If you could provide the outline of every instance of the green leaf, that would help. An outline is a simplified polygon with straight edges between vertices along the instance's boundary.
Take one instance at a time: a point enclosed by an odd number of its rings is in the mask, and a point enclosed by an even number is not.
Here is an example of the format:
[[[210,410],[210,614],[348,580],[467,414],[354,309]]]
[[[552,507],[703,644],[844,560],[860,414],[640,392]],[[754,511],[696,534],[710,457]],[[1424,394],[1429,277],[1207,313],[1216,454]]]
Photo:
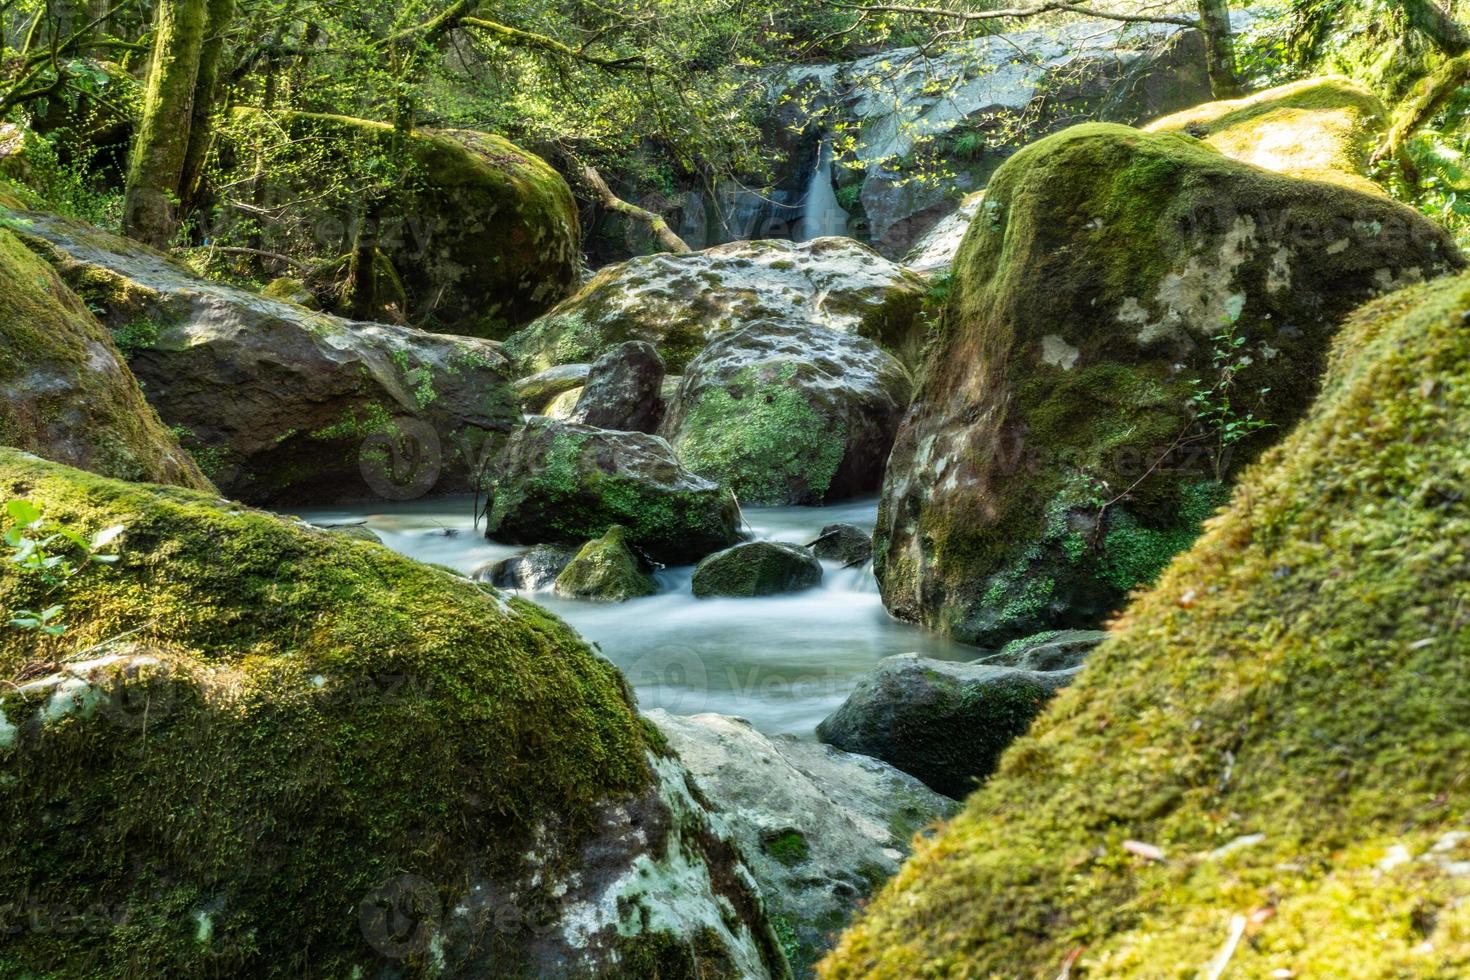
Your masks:
[[[8,516],[18,524],[26,526],[33,525],[41,519],[41,512],[28,500],[21,498],[9,500],[6,506]]]

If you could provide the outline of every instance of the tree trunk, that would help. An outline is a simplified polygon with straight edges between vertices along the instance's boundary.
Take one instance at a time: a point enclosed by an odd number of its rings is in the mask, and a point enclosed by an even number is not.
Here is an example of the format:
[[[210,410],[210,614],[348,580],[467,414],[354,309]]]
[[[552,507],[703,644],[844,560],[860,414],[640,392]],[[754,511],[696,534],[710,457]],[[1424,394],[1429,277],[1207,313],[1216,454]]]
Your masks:
[[[209,0],[163,0],[158,7],[154,42],[142,112],[129,165],[124,202],[123,229],[129,236],[155,247],[165,248],[175,229],[175,210],[188,143],[200,60],[209,12]]]
[[[1402,4],[1412,26],[1424,33],[1443,51],[1453,57],[1457,57],[1470,51],[1470,31],[1456,20],[1435,0],[1403,0]]]
[[[193,212],[199,205],[203,171],[213,135],[212,118],[217,90],[217,82],[228,30],[234,15],[235,0],[208,0],[207,24],[200,54],[192,104],[188,135],[179,184],[179,196],[182,202],[182,213],[186,215]]]
[[[1207,67],[1213,95],[1217,99],[1229,99],[1238,97],[1242,92],[1237,70],[1228,0],[1198,0],[1198,6],[1201,28],[1205,35]]]

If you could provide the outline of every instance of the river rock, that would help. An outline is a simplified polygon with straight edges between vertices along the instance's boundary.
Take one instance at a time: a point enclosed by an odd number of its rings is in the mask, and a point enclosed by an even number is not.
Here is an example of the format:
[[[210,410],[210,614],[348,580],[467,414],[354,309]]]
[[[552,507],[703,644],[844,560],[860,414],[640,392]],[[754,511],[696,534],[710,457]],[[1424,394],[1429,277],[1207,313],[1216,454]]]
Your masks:
[[[522,406],[528,413],[543,414],[551,403],[568,392],[576,390],[580,395],[580,388],[585,384],[591,365],[574,363],[557,365],[535,374],[515,381],[514,388]]]
[[[1129,590],[1150,583],[1228,495],[1226,485],[1239,467],[1289,430],[1315,395],[1331,337],[1345,313],[1366,298],[1464,265],[1442,229],[1400,204],[1328,183],[1290,178],[1238,163],[1186,136],[1097,124],[1067,130],[1024,149],[997,172],[957,259],[944,339],[933,347],[890,459],[875,534],[875,571],[890,612],[967,642],[992,647],[1045,630],[1095,627],[1119,607]]]
[[[1081,666],[1089,654],[1108,637],[1106,631],[1090,630],[1065,630],[1046,632],[1011,642],[998,653],[972,661],[978,664],[1019,668],[1024,670],[1049,672],[1069,670]]]
[[[824,526],[819,535],[808,546],[819,559],[838,562],[847,567],[865,564],[872,556],[872,537],[871,532],[850,524],[837,523]]]
[[[817,726],[818,739],[842,750],[878,758],[916,777],[936,791],[960,800],[994,770],[1003,750],[1024,731],[1057,690],[1072,682],[1079,668],[1046,672],[921,658],[915,653],[886,658],[864,677],[840,707]]]
[[[652,345],[642,341],[630,341],[610,349],[592,364],[576,404],[569,417],[570,421],[607,429],[654,433],[665,412],[661,392],[665,371],[662,359]]]
[[[692,590],[696,597],[728,596],[733,597],[754,597],[798,591],[813,587],[820,583],[823,572],[819,562],[809,549],[783,542],[769,541],[755,541],[741,544],[709,556],[699,563],[693,575]]]
[[[578,282],[581,250],[577,206],[566,181],[542,159],[498,136],[469,130],[414,128],[401,143],[416,177],[392,202],[378,229],[378,245],[406,293],[408,321],[425,329],[497,339],[535,318],[572,292]],[[292,140],[294,144],[326,149],[325,160],[314,164],[350,170],[356,160],[387,154],[395,132],[390,124],[325,114],[236,109],[243,139]],[[301,203],[288,211],[291,219],[259,228],[265,248],[299,255],[304,247],[328,248],[328,260],[351,253],[356,221],[349,209],[361,203],[321,197],[318,186],[289,186],[285,167],[271,189],[284,199],[299,198]],[[255,165],[249,145],[222,149],[222,160],[239,159],[243,168]]]
[[[348,321],[197,276],[164,254],[73,220],[38,212],[0,212],[0,220],[48,259],[109,326],[162,421],[175,429],[221,490],[246,502],[296,504],[373,498],[406,499],[427,493],[468,491],[484,456],[521,420],[505,360],[491,342],[388,325]]]
[[[1211,102],[1159,119],[1146,128],[1151,132],[1179,132],[1194,136],[1229,157],[1274,172],[1335,183],[1371,194],[1385,194],[1381,186],[1368,178],[1370,157],[1386,137],[1390,116],[1383,102],[1370,90],[1346,78],[1330,77],[1304,80],[1253,94],[1243,99]]]
[[[955,804],[906,774],[876,760],[789,736],[766,736],[743,719],[715,714],[674,716],[658,708],[645,714],[661,731],[732,832],[754,874],[778,929],[789,930],[794,940],[792,963],[798,977],[811,976],[813,963],[860,904],[896,871],[911,849],[914,834],[952,814]]]
[[[520,591],[535,592],[548,590],[578,551],[574,549],[555,545],[539,545],[524,553],[490,563],[473,574],[475,580],[488,582],[498,588]]]
[[[1465,972],[1460,898],[1470,889],[1470,782],[1462,779],[1469,725],[1465,585],[1470,575],[1470,500],[1456,474],[1470,471],[1470,275],[1389,295],[1355,312],[1339,329],[1319,398],[1299,425],[1244,475],[1229,508],[1152,589],[1135,598],[1085,670],[1006,754],[999,771],[868,907],[823,967],[825,977],[903,980],[917,976],[1054,977],[1072,965],[1071,975],[1137,980],[1216,973],[1229,977],[1459,976]],[[1413,908],[1441,910],[1439,916],[1404,917]]]
[[[232,976],[279,974],[282,950],[311,950],[309,972],[341,977],[398,974],[404,963],[433,962],[444,976],[502,976],[509,962],[528,975],[566,978],[625,974],[629,963],[654,963],[673,976],[782,977],[787,970],[749,870],[685,772],[638,717],[619,672],[546,611],[453,574],[199,492],[112,481],[0,449],[0,497],[24,493],[49,516],[84,533],[123,522],[119,563],[72,577],[66,596],[67,645],[88,657],[38,668],[36,638],[13,628],[0,633],[0,761],[7,776],[0,800],[0,892],[41,897],[70,923],[96,914],[95,927],[24,929],[7,937],[2,959],[18,975],[207,976],[228,962]],[[25,608],[46,586],[7,561],[0,570],[0,604]]]
[[[555,592],[562,597],[598,601],[619,601],[655,594],[656,586],[644,563],[628,546],[625,529],[615,524],[600,538],[589,542],[581,548],[555,580]]]
[[[345,523],[341,524],[329,524],[317,525],[323,530],[347,539],[362,541],[379,544],[383,543],[382,538],[364,523]]]
[[[137,381],[108,332],[50,266],[7,231],[0,230],[0,443],[116,478],[208,489],[211,484],[145,400]]]
[[[729,490],[684,468],[664,439],[649,434],[612,431],[532,416],[504,447],[494,466],[487,535],[511,543],[584,541],[604,534],[612,525],[623,525],[629,541],[658,561],[674,564],[689,563],[741,540],[739,505]]]
[[[814,505],[872,492],[879,487],[888,453],[912,389],[908,374],[897,359],[866,338],[811,325],[762,321],[719,337],[689,365],[660,429],[690,469],[730,486],[744,503],[773,505]]]
[[[856,333],[899,347],[909,337],[924,290],[922,280],[852,240],[833,238],[800,243],[785,241],[744,241],[683,255],[661,254],[640,257],[602,269],[572,297],[507,341],[505,351],[525,375],[557,365],[594,360],[624,341],[642,340],[655,346],[669,371],[678,375],[712,338],[758,319],[808,325]]]

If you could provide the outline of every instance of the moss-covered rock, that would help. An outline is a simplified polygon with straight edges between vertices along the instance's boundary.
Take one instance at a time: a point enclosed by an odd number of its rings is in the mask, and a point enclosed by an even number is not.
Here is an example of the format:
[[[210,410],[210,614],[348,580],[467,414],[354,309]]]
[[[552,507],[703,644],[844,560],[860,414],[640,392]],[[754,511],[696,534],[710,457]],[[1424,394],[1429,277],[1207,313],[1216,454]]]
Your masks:
[[[729,490],[684,468],[664,439],[641,433],[611,431],[534,416],[509,441],[496,460],[487,525],[488,536],[513,543],[575,542],[603,536],[613,525],[623,525],[628,540],[657,560],[675,564],[691,562],[741,539],[739,506]]]
[[[760,319],[818,326],[856,333],[896,348],[907,344],[924,291],[923,281],[851,239],[827,238],[798,244],[784,241],[739,242],[683,255],[657,254],[606,267],[570,298],[506,342],[506,352],[524,375],[557,365],[593,360],[624,341],[641,340],[654,345],[671,373],[678,374],[717,335]]]
[[[1231,160],[1189,137],[1098,124],[1073,128],[1022,150],[997,173],[961,251],[943,323],[890,460],[875,538],[875,568],[887,607],[896,615],[970,642],[993,646],[1047,629],[1094,626],[1118,607],[1129,590],[1152,581],[1174,554],[1188,546],[1238,467],[1285,432],[1314,397],[1328,345],[1343,314],[1368,297],[1464,264],[1443,231],[1408,208],[1335,185],[1272,174]]]
[[[817,505],[875,491],[881,484],[884,466],[911,390],[909,375],[895,357],[863,337],[804,324],[761,321],[717,338],[688,367],[660,428],[689,468],[731,487],[743,503],[773,505]]]
[[[872,558],[872,532],[850,524],[838,523],[823,526],[818,537],[807,545],[819,559],[841,563],[845,568],[864,564]]]
[[[1470,710],[1464,680],[1470,645],[1470,499],[1462,491],[1470,457],[1470,276],[1404,291],[1372,304],[1349,320],[1337,342],[1321,396],[1304,423],[1244,475],[1227,510],[1149,593],[1133,604],[1079,677],[1004,758],[999,772],[937,840],[923,846],[825,965],[826,977],[1051,976],[1067,961],[1076,976],[1127,978],[1193,975],[1222,952],[1237,923],[1245,932],[1228,961],[1230,977],[1455,977],[1470,972],[1470,838],[1464,833],[1470,788],[1463,775],[1470,748]]]
[[[187,267],[152,249],[73,220],[41,213],[0,210],[0,223],[53,263],[81,298],[101,315],[143,386],[145,396],[222,491],[250,503],[300,503],[381,497],[396,499],[469,489],[482,459],[521,421],[508,366],[493,342],[390,325],[353,322],[196,276]]]
[[[273,113],[268,122],[254,110],[239,110],[244,138],[254,139],[253,120],[268,128],[267,141],[284,132],[291,140],[325,151],[325,164],[349,167],[352,161],[402,152],[405,188],[394,198],[378,235],[378,246],[399,275],[408,298],[407,320],[437,331],[498,338],[539,315],[569,294],[577,282],[580,259],[580,230],[575,202],[567,183],[543,160],[496,135],[464,130],[415,129],[408,133],[401,152],[393,150],[394,128],[388,124],[340,116],[309,113]],[[309,203],[299,211],[307,245],[320,246],[319,237],[334,224],[342,236],[332,246],[340,256],[351,252],[352,214],[320,214]],[[276,187],[277,192],[312,198],[318,187]],[[244,166],[253,166],[253,153],[239,153]]]
[[[820,583],[823,573],[820,563],[809,549],[788,543],[773,541],[756,541],[739,544],[705,558],[695,569],[691,587],[695,597],[755,597],[798,591],[816,586]]]
[[[112,477],[208,489],[210,483],[148,404],[112,337],[53,269],[8,232],[0,229],[0,443]]]
[[[555,579],[555,592],[563,597],[599,601],[620,601],[654,594],[656,586],[644,563],[629,547],[624,527],[613,525],[603,536],[584,545]]]
[[[313,310],[320,309],[321,304],[300,278],[282,277],[273,280],[261,289],[261,295],[268,298],[286,301]]]
[[[1389,126],[1388,112],[1382,101],[1366,88],[1344,77],[1309,79],[1257,93],[1243,99],[1209,103],[1162,118],[1147,127],[1149,132],[1179,132],[1194,136],[1229,157],[1268,170],[1302,178],[1329,181],[1369,193],[1384,193],[1367,175],[1370,156],[1382,142]]]
[[[105,480],[8,450],[0,452],[0,498],[27,497],[49,518],[85,534],[119,522],[127,527],[116,566],[83,572],[64,591],[66,635],[43,642],[15,628],[0,633],[0,820],[0,890],[43,917],[99,908],[105,918],[89,929],[21,929],[0,946],[0,974],[11,976],[353,975],[641,976],[631,964],[655,950],[678,949],[668,976],[778,974],[783,970],[744,871],[632,707],[622,678],[565,625],[534,606],[387,551],[189,491]],[[7,564],[0,572],[0,600],[6,609],[34,606],[49,587]]]

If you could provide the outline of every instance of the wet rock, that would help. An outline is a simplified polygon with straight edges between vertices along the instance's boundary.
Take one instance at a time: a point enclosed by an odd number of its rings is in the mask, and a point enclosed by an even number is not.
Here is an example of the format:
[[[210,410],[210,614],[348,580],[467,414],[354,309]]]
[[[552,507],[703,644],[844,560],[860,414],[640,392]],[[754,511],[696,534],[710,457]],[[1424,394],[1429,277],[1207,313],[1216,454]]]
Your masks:
[[[478,581],[487,581],[498,588],[520,591],[535,592],[548,590],[576,553],[576,549],[552,545],[539,545],[525,553],[496,561],[476,571],[473,576]]]
[[[642,341],[629,341],[607,351],[592,364],[576,404],[568,420],[605,429],[654,433],[664,414],[664,403],[660,393],[665,374],[663,361],[652,345]]]
[[[899,617],[988,648],[1045,630],[1094,628],[1120,607],[1130,590],[1151,583],[1226,499],[1233,474],[1291,428],[1315,396],[1330,342],[1344,314],[1372,296],[1461,267],[1464,261],[1442,229],[1407,207],[1326,182],[1293,178],[1241,164],[1187,137],[1094,123],[1058,134],[1023,149],[997,172],[957,258],[942,340],[932,348],[888,464],[875,534],[875,570],[887,609]]]
[[[527,377],[518,379],[514,384],[517,396],[526,412],[534,414],[543,414],[550,403],[567,392],[580,389],[584,385],[591,365],[574,363],[557,365]]]
[[[739,506],[729,490],[684,468],[664,439],[642,433],[616,432],[533,416],[510,440],[495,463],[487,534],[494,539],[515,543],[583,541],[600,536],[617,523],[626,528],[628,540],[658,561],[673,564],[691,562],[741,539]]]
[[[924,290],[922,280],[850,239],[828,238],[798,244],[787,241],[744,241],[683,255],[663,254],[641,257],[602,269],[573,296],[507,341],[505,351],[524,375],[557,365],[593,360],[625,341],[640,340],[655,346],[669,371],[678,374],[715,337],[759,319],[815,326],[871,337],[888,346],[902,346],[909,337]]]
[[[584,545],[555,579],[555,592],[562,597],[598,601],[619,601],[655,594],[656,586],[643,561],[628,546],[625,529],[614,524],[602,537]]]
[[[45,214],[11,212],[0,217],[55,267],[112,330],[150,402],[224,493],[251,503],[307,503],[383,498],[407,499],[428,493],[469,491],[480,460],[521,421],[506,362],[491,342],[388,325],[353,322],[198,277],[180,263],[139,244],[70,219]]]
[[[814,963],[861,902],[896,871],[911,849],[913,834],[952,814],[955,804],[910,776],[872,758],[849,754],[801,738],[762,735],[743,719],[714,714],[675,717],[660,709],[646,713],[689,769],[699,787],[730,828],[763,893],[772,919],[794,937],[793,967],[799,977],[811,976]]]
[[[755,541],[741,544],[712,555],[700,562],[695,571],[692,582],[693,594],[697,597],[727,596],[732,597],[754,597],[798,591],[813,587],[820,583],[823,572],[820,564],[810,550],[796,545],[772,541]]]
[[[1081,666],[1089,654],[1109,636],[1105,631],[1089,630],[1064,630],[1046,632],[1011,642],[997,654],[977,659],[974,663],[987,665],[1012,667],[1025,670],[1046,672],[1068,670]]]
[[[880,486],[886,459],[910,394],[910,378],[898,360],[865,338],[809,325],[761,321],[715,339],[688,367],[660,429],[689,468],[731,487],[744,503],[774,505],[813,505],[871,492]]]
[[[1003,750],[1024,732],[1057,690],[1072,682],[1079,668],[1048,672],[942,661],[906,654],[884,659],[862,679],[841,706],[818,725],[818,739],[842,750],[878,758],[916,777],[936,791],[960,800],[994,770]]]
[[[845,567],[862,565],[872,558],[872,537],[871,532],[850,524],[837,523],[824,526],[817,538],[808,545],[819,559],[838,562]]]

